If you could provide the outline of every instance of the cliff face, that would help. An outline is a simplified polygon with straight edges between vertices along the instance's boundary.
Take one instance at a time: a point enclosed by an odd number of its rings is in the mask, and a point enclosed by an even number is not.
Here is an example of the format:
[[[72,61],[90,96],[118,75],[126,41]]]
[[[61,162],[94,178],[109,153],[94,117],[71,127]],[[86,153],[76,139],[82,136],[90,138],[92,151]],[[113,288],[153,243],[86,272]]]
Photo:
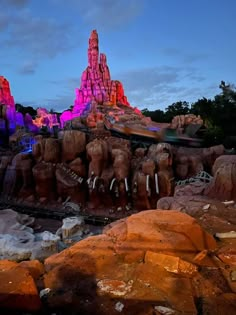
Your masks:
[[[2,104],[10,106],[10,107],[14,107],[15,105],[13,96],[11,94],[9,82],[8,83],[7,79],[2,76],[0,76],[0,105]]]
[[[99,43],[97,31],[93,30],[91,33],[89,40],[88,53],[88,66],[82,74],[80,88],[76,90],[76,98],[74,104],[73,113],[79,113],[85,108],[87,103],[91,101],[95,101],[99,104],[107,103],[105,104],[115,105],[119,103],[125,105],[129,106],[128,100],[124,94],[124,90],[121,82],[116,80],[111,80],[109,68],[107,64],[106,55],[102,53],[99,54]]]
[[[11,94],[9,82],[8,83],[7,79],[2,76],[0,76],[0,131],[4,131],[6,130],[11,133],[13,133],[15,129],[16,123],[16,116],[14,99],[12,95]]]

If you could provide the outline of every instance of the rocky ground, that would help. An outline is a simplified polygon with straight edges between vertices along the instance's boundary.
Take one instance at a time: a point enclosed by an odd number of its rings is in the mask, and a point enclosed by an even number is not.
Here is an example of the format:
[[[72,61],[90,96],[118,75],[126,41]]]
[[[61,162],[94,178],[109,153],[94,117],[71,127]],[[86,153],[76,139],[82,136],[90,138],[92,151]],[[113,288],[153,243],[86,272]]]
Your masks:
[[[0,261],[0,280],[2,284],[0,291],[0,306],[12,309],[9,314],[18,314],[21,309],[25,315],[34,312],[41,314],[145,314],[235,314],[236,304],[236,242],[235,233],[223,234],[235,229],[236,218],[234,204],[229,206],[213,200],[195,197],[188,201],[183,199],[175,200],[175,205],[181,204],[183,208],[178,210],[151,210],[132,215],[126,219],[122,219],[104,228],[103,234],[89,237],[79,242],[58,254],[51,256],[42,263],[34,260],[17,263],[4,260]],[[197,220],[186,214],[192,210]],[[159,202],[166,202],[165,198]]]
[[[7,260],[0,260],[0,305],[6,314],[72,314],[123,314],[128,315],[189,314],[236,314],[236,218],[235,185],[235,156],[220,156],[215,162],[212,168],[212,177],[209,182],[199,181],[189,182],[175,187],[174,195],[159,199],[155,210],[145,210],[117,221],[105,227],[102,234],[94,236],[75,231],[71,221],[57,235],[56,242],[64,242],[66,250],[60,247],[60,252],[55,251],[55,241],[51,234],[43,234],[35,239],[32,233],[40,232],[46,228],[55,233],[60,226],[59,221],[48,219],[38,219],[33,223],[26,217],[21,218],[13,213],[5,211],[12,221],[1,221],[1,251],[7,246],[2,235],[11,225],[11,234],[18,235],[19,247],[13,239],[13,247],[21,254],[20,247],[24,246],[24,255],[28,253],[27,249],[31,248],[31,260],[24,260],[24,256],[18,256],[18,262]],[[182,160],[178,168],[179,174],[184,173],[185,165]],[[46,249],[46,256],[35,255]],[[76,243],[74,236],[81,238],[87,237]],[[30,238],[30,242],[25,244],[26,233]],[[35,231],[29,230],[29,220]]]

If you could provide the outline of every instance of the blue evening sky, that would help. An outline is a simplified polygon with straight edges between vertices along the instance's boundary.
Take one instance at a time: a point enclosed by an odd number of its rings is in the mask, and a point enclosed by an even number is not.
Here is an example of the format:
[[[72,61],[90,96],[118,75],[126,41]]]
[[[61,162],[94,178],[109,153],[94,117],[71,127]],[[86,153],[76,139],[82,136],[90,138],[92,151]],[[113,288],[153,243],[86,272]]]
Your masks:
[[[112,79],[122,81],[126,95],[131,105],[139,108],[164,109],[175,101],[185,101],[192,102],[202,97],[211,98],[221,91],[218,87],[221,80],[231,83],[236,83],[236,0],[94,0],[0,0],[0,74],[9,80],[15,101],[27,106],[52,108],[61,111],[73,104],[75,96],[74,89],[80,86],[81,73],[87,66],[87,50],[88,40],[91,30],[97,29],[99,36],[100,52],[106,53]]]

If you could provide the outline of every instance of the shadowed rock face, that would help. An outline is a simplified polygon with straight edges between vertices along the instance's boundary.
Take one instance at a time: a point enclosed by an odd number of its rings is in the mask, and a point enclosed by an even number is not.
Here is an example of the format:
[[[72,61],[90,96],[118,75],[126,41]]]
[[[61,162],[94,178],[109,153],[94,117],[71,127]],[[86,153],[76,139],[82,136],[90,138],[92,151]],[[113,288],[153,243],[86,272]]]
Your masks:
[[[55,171],[55,167],[52,163],[48,163],[42,162],[41,163],[37,163],[33,168],[33,173],[35,184],[35,190],[39,198],[44,198],[47,200],[55,200],[56,196],[56,184]]]
[[[72,172],[69,168],[64,168],[60,166],[62,165],[58,165],[56,171],[57,191],[57,195],[61,197],[62,199],[63,200],[70,196],[70,200],[77,203],[85,203],[86,197],[85,183],[81,183],[80,180],[81,177]]]
[[[41,307],[41,302],[39,297],[37,288],[33,279],[28,270],[22,267],[16,263],[2,260],[0,263],[0,280],[1,284],[0,293],[0,307],[2,311],[5,308],[14,310],[23,311],[38,311]]]
[[[216,160],[213,167],[214,177],[212,181],[207,188],[204,194],[210,197],[225,201],[226,200],[236,200],[236,155],[231,155],[233,156],[222,156],[217,159]]]

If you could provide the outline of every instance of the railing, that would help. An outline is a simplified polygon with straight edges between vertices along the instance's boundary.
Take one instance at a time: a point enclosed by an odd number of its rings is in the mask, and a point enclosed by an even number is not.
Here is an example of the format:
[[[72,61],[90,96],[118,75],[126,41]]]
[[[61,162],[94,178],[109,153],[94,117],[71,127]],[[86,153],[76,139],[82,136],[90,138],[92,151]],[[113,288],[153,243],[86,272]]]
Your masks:
[[[176,186],[184,185],[195,182],[199,182],[200,180],[200,182],[209,183],[212,179],[213,177],[208,173],[204,171],[199,172],[196,176],[188,178],[184,180],[182,180],[176,181]]]

